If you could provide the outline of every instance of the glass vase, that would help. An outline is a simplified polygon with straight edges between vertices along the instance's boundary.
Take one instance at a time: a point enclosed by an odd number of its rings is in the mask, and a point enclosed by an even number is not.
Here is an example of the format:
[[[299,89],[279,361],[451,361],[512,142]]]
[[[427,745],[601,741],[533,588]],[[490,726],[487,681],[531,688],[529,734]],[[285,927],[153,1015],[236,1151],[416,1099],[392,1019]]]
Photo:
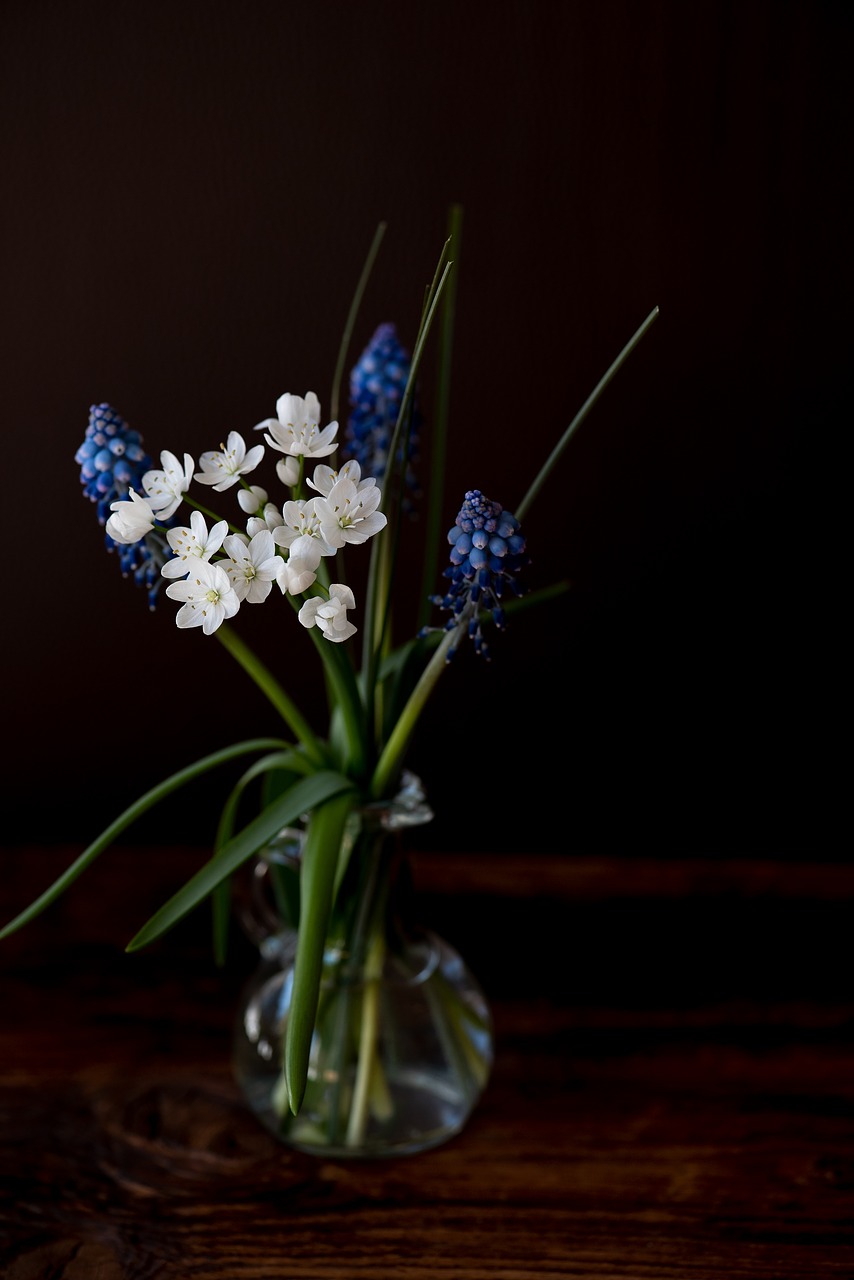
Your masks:
[[[405,830],[433,818],[418,779],[407,773],[396,798],[355,810],[346,830],[338,866],[344,867],[326,940],[319,1003],[312,1037],[305,1097],[297,1116],[289,1111],[282,1067],[296,952],[299,861],[304,830],[287,828],[254,864],[240,913],[244,927],[261,952],[261,963],[242,994],[235,1031],[234,1061],[235,1075],[249,1106],[263,1125],[286,1144],[312,1154],[342,1157],[380,1157],[415,1153],[445,1142],[463,1129],[487,1082],[493,1059],[492,1019],[483,991],[456,950],[433,932],[414,923],[412,883],[401,836]]]

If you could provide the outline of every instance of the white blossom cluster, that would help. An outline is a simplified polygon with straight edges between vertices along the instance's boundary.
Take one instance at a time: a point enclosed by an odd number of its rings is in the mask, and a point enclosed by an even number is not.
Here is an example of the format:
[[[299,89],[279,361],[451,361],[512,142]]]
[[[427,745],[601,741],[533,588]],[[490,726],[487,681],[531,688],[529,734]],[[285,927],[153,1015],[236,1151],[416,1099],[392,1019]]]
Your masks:
[[[291,498],[278,507],[261,486],[251,485],[243,478],[255,470],[266,453],[263,444],[248,448],[239,432],[230,431],[225,445],[200,455],[198,472],[189,453],[181,460],[168,450],[160,453],[161,469],[148,470],[142,477],[143,496],[130,489],[126,498],[112,503],[105,530],[116,543],[131,544],[142,540],[161,523],[169,520],[184,501],[197,506],[186,495],[193,480],[219,493],[239,484],[238,502],[247,519],[244,532],[221,518],[209,528],[202,510],[193,510],[189,525],[171,528],[165,533],[173,555],[162,567],[161,575],[171,581],[165,593],[182,604],[175,618],[179,629],[201,626],[204,634],[211,634],[244,603],[262,603],[276,582],[283,594],[301,595],[310,591],[297,615],[304,627],[318,626],[329,641],[342,642],[357,632],[346,613],[356,607],[353,592],[346,584],[332,583],[327,587],[317,580],[320,562],[348,544],[361,544],[386,526],[386,516],[378,510],[382,494],[374,478],[362,478],[359,463],[351,459],[338,470],[320,462],[305,482],[316,496]],[[269,446],[283,455],[275,464],[279,481],[292,491],[299,485],[302,468],[298,459],[321,459],[336,451],[337,421],[320,429],[320,403],[312,391],[305,398],[287,393],[277,400],[276,415],[257,424]]]

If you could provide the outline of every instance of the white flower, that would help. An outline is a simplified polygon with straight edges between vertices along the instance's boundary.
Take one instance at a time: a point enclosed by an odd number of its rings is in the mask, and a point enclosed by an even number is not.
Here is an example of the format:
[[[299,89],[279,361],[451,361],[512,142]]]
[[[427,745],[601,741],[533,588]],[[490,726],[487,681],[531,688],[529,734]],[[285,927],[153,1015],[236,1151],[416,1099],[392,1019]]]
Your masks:
[[[253,485],[246,488],[241,487],[237,495],[238,504],[246,515],[254,515],[268,500],[267,491],[259,486]]]
[[[361,544],[385,527],[387,520],[384,514],[376,510],[381,500],[381,491],[375,483],[359,489],[351,479],[342,476],[334,483],[327,496],[314,499],[323,538],[331,547],[340,548],[348,544]]]
[[[240,601],[225,570],[215,563],[200,560],[190,578],[169,584],[165,593],[171,598],[184,602],[176,616],[176,625],[182,629],[201,626],[205,635],[211,635],[224,620],[235,615],[240,607]]]
[[[190,526],[177,527],[168,531],[167,540],[174,554],[173,558],[165,562],[161,568],[161,576],[170,579],[183,577],[190,571],[196,558],[208,562],[214,553],[220,549],[229,527],[226,520],[215,523],[209,534],[204,517],[199,511],[193,511],[190,518]]]
[[[246,524],[246,532],[250,538],[265,529],[272,531],[279,527],[283,524],[283,517],[281,509],[271,502],[267,502],[260,514],[250,516]]]
[[[305,398],[287,393],[279,398],[276,405],[277,417],[263,420],[255,429],[266,429],[265,440],[274,448],[287,455],[296,456],[322,457],[331,454],[336,448],[335,437],[338,426],[337,421],[331,423],[321,430],[319,426],[320,418],[320,406],[316,393],[308,392]]]
[[[283,594],[289,592],[294,595],[303,593],[316,579],[316,571],[322,555],[320,540],[305,534],[296,538],[290,543],[288,556],[286,560],[281,559],[277,574],[277,582]],[[276,530],[272,535],[275,539]]]
[[[154,512],[161,521],[166,521],[175,513],[191,483],[194,464],[193,458],[185,452],[183,467],[176,456],[169,451],[163,451],[160,455],[162,470],[153,469],[145,472],[142,478],[142,484]]]
[[[361,470],[360,465],[356,459],[349,459],[338,471],[325,464],[318,464],[314,471],[313,477],[306,477],[307,485],[323,495],[328,496],[334,484],[341,478],[352,480],[359,490],[375,485],[377,481],[371,477],[361,478]]]
[[[295,487],[299,479],[299,464],[294,457],[288,455],[279,459],[276,464],[276,473],[281,483],[286,487],[291,488]]]
[[[114,513],[106,522],[106,532],[116,543],[131,544],[138,541],[154,528],[155,519],[150,502],[132,490],[128,490],[128,499],[121,499],[110,504],[110,510]]]
[[[330,556],[334,554],[335,548],[327,542],[323,536],[319,514],[316,508],[317,498],[303,500],[292,500],[285,503],[283,509],[283,523],[278,527],[273,529],[273,537],[277,545],[289,549],[296,539],[309,538],[316,541],[319,550],[318,563],[320,556]]]
[[[217,493],[224,491],[237,483],[241,475],[249,473],[257,467],[265,452],[262,445],[255,445],[247,451],[243,437],[237,431],[229,431],[226,445],[221,445],[219,451],[206,451],[200,457],[201,472],[195,474],[195,479],[204,484],[212,486]]]
[[[283,594],[289,593],[296,595],[303,593],[316,581],[316,571],[311,567],[310,563],[298,557],[291,556],[286,560],[280,558],[280,565],[277,575],[277,582]]]
[[[322,557],[334,555],[334,549],[323,539],[314,499],[288,501],[283,506],[283,523],[272,530],[275,543],[288,551],[287,559],[280,565],[277,576],[278,585],[283,593],[302,594],[316,579],[316,570]]]
[[[251,603],[259,603],[266,599],[272,588],[281,559],[275,551],[273,535],[266,529],[255,534],[247,546],[241,535],[231,535],[225,538],[223,548],[229,558],[227,562],[222,563],[239,600]]]
[[[355,599],[352,591],[348,586],[341,584],[332,584],[329,589],[329,600],[319,597],[312,597],[304,603],[299,612],[298,617],[303,626],[310,628],[316,625],[322,630],[326,639],[336,643],[340,643],[356,633],[357,628],[347,620],[346,611],[355,607]]]

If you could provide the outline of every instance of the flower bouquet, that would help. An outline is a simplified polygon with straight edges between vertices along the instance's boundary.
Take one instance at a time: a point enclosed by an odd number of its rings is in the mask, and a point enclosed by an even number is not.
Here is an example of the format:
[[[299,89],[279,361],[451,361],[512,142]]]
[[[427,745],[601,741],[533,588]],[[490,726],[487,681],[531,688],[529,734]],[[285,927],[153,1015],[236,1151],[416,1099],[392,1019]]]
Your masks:
[[[475,489],[465,492],[448,538],[449,562],[440,570],[438,561],[454,291],[454,263],[461,213],[455,208],[410,352],[392,324],[381,324],[351,372],[348,423],[340,432],[337,405],[353,327],[385,226],[381,223],[367,255],[343,332],[326,424],[316,394],[281,394],[274,414],[195,459],[164,450],[154,466],[141,439],[109,404],[93,405],[85,439],[75,456],[81,480],[123,570],[146,590],[151,608],[164,596],[177,604],[176,627],[216,638],[266,696],[283,725],[281,735],[243,741],[212,753],[161,782],[115,819],[56,882],[0,932],[8,935],[50,905],[142,812],[209,771],[244,761],[211,835],[212,856],[133,937],[129,951],[157,940],[206,898],[212,899],[214,955],[222,963],[235,891],[246,928],[262,948],[262,964],[241,1005],[235,1051],[236,1074],[254,1111],[273,1132],[305,1150],[362,1154],[415,1151],[442,1141],[461,1127],[487,1081],[492,1055],[489,1009],[478,985],[455,950],[429,932],[414,930],[406,914],[408,883],[399,833],[432,816],[419,781],[406,768],[408,749],[423,709],[457,650],[468,640],[476,658],[488,658],[488,630],[566,590],[564,582],[526,593],[522,574],[530,560],[521,523],[574,431],[658,314],[653,310],[620,353],[559,439],[513,511]],[[438,334],[438,390],[429,435],[431,467],[425,536],[423,614],[399,641],[392,609],[395,572],[417,513],[416,449],[425,429],[418,403],[419,370],[434,327]],[[329,718],[315,725],[243,636],[246,613],[270,601],[284,611],[289,645],[314,645],[326,685]],[[361,600],[349,581],[345,557],[368,557]],[[278,490],[272,495],[261,466],[271,464]]]

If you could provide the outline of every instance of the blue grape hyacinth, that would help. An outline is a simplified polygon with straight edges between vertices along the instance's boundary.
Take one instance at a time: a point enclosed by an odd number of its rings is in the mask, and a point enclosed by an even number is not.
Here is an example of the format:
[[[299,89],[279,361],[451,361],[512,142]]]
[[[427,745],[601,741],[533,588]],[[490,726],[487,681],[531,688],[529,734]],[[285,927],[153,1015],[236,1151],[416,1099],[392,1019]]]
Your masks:
[[[73,457],[80,466],[80,479],[85,496],[97,504],[97,514],[100,525],[106,524],[111,503],[126,496],[129,489],[133,488],[142,494],[141,479],[144,472],[152,466],[152,461],[145,452],[140,434],[130,428],[121,416],[107,403],[90,406],[88,425],[83,442]]]
[[[353,368],[350,377],[350,413],[345,432],[347,451],[360,465],[362,472],[376,477],[381,482],[387,470],[388,453],[411,366],[410,355],[400,343],[395,324],[386,322],[378,327]],[[420,416],[418,408],[414,405],[408,447],[408,462],[405,478],[406,489],[416,496],[416,478],[410,464],[416,459]]]
[[[143,494],[142,477],[152,466],[152,461],[145,451],[140,433],[132,429],[109,403],[90,405],[89,420],[84,439],[73,458],[80,465],[80,479],[84,495],[95,503],[99,524],[105,526],[110,514],[110,504],[127,497],[130,490]],[[160,567],[173,555],[163,534],[154,530],[143,539],[133,544],[118,544],[105,532],[105,544],[108,551],[117,553],[122,574],[147,590],[149,605],[153,610],[161,583]]]
[[[488,500],[478,489],[467,492],[454,524],[447,535],[451,545],[450,564],[442,573],[451,581],[446,594],[432,597],[432,604],[453,614],[444,627],[449,631],[465,620],[468,634],[480,656],[489,659],[489,652],[482,633],[481,614],[484,609],[491,610],[493,622],[499,630],[504,629],[505,621],[502,600],[508,591],[517,597],[523,594],[517,575],[530,561],[526,553],[526,540],[520,533],[518,519],[498,503]],[[449,662],[456,650],[450,649],[447,656]]]

